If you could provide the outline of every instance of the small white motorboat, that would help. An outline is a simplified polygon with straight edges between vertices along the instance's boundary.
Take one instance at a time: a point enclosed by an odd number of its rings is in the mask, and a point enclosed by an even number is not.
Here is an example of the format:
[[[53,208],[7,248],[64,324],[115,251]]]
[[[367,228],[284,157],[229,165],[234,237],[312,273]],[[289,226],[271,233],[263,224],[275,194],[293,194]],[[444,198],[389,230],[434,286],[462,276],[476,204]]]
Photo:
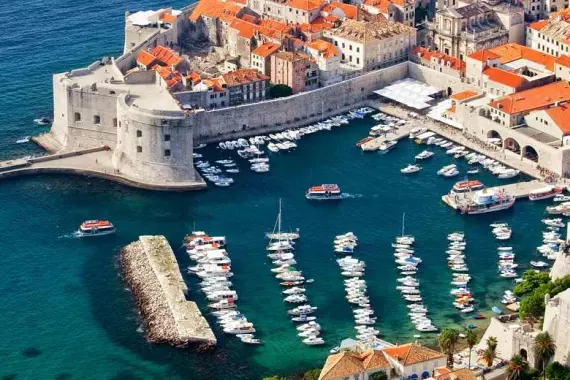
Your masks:
[[[421,170],[422,169],[419,165],[411,164],[406,167],[400,170],[402,174],[408,174],[415,173]]]

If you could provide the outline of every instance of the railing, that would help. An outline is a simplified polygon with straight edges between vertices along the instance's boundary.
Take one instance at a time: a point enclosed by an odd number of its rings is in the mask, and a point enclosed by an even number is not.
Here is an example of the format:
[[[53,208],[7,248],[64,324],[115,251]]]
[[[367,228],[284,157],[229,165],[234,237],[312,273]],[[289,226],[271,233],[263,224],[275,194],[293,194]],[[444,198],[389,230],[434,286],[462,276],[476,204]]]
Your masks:
[[[510,31],[499,28],[490,30],[486,30],[482,32],[476,33],[462,32],[460,35],[461,38],[468,41],[474,41],[483,40],[487,39],[500,37],[504,36],[508,36],[509,32]]]

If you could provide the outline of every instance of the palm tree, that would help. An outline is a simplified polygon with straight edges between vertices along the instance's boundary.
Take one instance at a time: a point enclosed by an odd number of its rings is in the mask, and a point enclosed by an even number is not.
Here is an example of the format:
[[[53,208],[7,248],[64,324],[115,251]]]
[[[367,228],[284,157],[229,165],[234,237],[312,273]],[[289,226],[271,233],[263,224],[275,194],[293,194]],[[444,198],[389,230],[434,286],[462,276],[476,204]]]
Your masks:
[[[535,357],[541,360],[544,379],[546,379],[546,375],[545,370],[546,366],[551,359],[554,355],[556,350],[556,346],[552,338],[548,332],[543,332],[538,334],[535,338],[534,343],[533,350]]]
[[[482,356],[486,363],[488,367],[492,367],[494,359],[497,357],[497,347],[498,343],[496,337],[490,336],[486,341],[487,347],[483,352]]]
[[[507,369],[507,380],[522,380],[523,376],[528,369],[528,363],[520,355],[516,355],[511,358],[508,364]]]
[[[465,334],[465,339],[469,349],[469,365],[468,367],[470,370],[471,366],[471,356],[472,350],[475,345],[477,342],[477,335],[474,330],[470,329],[466,329]]]
[[[438,342],[441,349],[448,357],[447,363],[449,368],[453,368],[453,356],[455,349],[455,347],[459,339],[459,333],[456,329],[450,328],[444,328],[438,337]]]

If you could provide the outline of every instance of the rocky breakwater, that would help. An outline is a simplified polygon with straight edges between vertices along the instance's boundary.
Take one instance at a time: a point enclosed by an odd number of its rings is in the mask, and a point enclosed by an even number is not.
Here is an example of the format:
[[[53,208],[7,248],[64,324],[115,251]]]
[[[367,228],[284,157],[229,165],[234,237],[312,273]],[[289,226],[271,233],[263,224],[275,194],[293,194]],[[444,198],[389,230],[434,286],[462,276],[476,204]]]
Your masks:
[[[195,303],[187,300],[186,296],[188,289],[183,279],[175,256],[168,242],[164,236],[140,236],[138,240],[126,246],[121,250],[120,259],[123,275],[134,295],[139,313],[143,322],[146,338],[151,343],[158,343],[169,344],[176,347],[185,347],[192,345],[200,348],[213,347],[216,343],[216,339],[208,323]]]

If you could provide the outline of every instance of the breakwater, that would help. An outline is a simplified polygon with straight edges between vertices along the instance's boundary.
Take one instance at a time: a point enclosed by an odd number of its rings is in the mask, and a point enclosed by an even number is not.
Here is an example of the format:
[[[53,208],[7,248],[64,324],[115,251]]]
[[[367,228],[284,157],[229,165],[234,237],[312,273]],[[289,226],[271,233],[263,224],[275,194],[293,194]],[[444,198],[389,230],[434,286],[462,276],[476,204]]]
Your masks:
[[[144,325],[146,339],[151,343],[158,343],[169,344],[176,347],[185,347],[191,344],[201,348],[216,345],[216,339],[208,323],[201,313],[196,304],[186,299],[187,287],[182,277],[177,261],[171,248],[164,236],[140,236],[138,240],[126,246],[121,250],[120,257],[121,268],[125,279],[134,294],[137,307]]]

